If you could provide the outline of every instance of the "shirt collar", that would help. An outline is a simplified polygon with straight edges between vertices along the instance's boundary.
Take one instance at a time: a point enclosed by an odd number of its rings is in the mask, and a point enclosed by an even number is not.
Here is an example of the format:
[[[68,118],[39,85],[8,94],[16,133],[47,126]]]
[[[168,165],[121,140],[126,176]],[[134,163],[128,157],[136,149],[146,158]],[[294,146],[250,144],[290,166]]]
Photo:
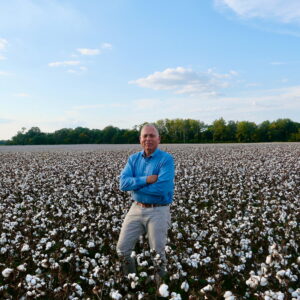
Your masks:
[[[157,147],[156,150],[149,156],[147,158],[154,157],[158,154],[159,150]],[[143,149],[141,152],[141,153],[144,158],[146,158],[145,154]]]

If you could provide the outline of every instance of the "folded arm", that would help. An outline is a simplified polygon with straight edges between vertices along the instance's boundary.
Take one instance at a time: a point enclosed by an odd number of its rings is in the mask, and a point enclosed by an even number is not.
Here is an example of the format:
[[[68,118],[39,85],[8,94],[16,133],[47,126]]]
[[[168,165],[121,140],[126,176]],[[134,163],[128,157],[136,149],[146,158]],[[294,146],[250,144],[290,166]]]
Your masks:
[[[147,176],[134,177],[133,174],[133,170],[132,161],[129,159],[125,167],[121,173],[120,178],[120,190],[125,191],[129,191],[136,190],[140,188],[141,188],[147,184]]]
[[[151,184],[142,187],[137,190],[140,192],[156,196],[162,196],[169,193],[173,188],[173,183],[175,170],[173,158],[169,157],[163,164],[160,169],[159,172],[158,176],[157,181]]]

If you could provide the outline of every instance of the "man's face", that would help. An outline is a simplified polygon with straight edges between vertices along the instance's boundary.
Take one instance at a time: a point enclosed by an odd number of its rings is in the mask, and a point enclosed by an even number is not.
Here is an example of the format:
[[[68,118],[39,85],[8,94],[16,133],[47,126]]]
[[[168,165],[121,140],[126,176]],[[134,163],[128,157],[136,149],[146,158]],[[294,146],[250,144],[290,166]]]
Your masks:
[[[155,151],[158,146],[158,145],[160,142],[160,138],[157,132],[154,127],[148,126],[147,126],[142,129],[140,137],[140,143],[144,150],[147,155],[150,154],[151,154]]]

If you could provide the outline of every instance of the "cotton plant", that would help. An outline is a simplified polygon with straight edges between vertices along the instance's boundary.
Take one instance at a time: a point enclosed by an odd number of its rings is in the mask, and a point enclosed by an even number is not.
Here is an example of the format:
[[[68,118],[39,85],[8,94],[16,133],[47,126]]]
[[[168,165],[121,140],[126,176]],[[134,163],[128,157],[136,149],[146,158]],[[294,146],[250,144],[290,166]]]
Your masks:
[[[168,274],[166,280],[168,295],[166,299],[186,299],[194,297],[209,297],[211,293],[218,298],[224,298],[226,290],[219,288],[226,279],[231,285],[231,294],[226,298],[231,299],[258,297],[265,299],[280,299],[283,293],[294,300],[299,296],[298,285],[300,271],[299,244],[299,221],[296,213],[299,209],[300,166],[298,160],[299,144],[223,145],[173,145],[168,148],[175,158],[176,170],[174,201],[171,207],[172,215],[166,248]],[[155,283],[156,264],[161,263],[148,247],[147,238],[143,237],[138,241],[134,256],[137,262],[137,275],[129,279],[122,275],[121,262],[116,254],[116,244],[123,219],[131,204],[130,194],[118,191],[118,175],[129,154],[139,150],[138,146],[120,146],[90,151],[44,151],[32,153],[0,153],[1,159],[0,171],[2,175],[0,197],[0,298],[9,298],[11,291],[20,295],[20,299],[35,298],[44,293],[44,297],[63,299],[93,298],[96,294],[104,299],[113,297],[123,299],[137,297],[148,298],[160,292]],[[25,278],[28,274],[35,277],[31,278],[36,284],[28,284]]]

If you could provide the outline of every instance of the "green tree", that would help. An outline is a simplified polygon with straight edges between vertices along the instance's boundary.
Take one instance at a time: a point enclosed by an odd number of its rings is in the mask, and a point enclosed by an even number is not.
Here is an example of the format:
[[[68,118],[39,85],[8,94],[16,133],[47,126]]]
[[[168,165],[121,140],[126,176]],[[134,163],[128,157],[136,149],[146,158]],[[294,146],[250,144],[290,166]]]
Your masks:
[[[257,137],[259,142],[269,142],[270,140],[270,123],[269,121],[265,121],[258,125],[257,130]]]
[[[231,121],[228,121],[226,128],[226,141],[231,142],[236,142],[237,123],[235,121],[229,120]]]
[[[103,134],[103,142],[109,144],[113,142],[115,134],[116,136],[117,134],[117,133],[119,130],[120,129],[113,126],[110,125],[110,126],[105,127],[102,132]]]
[[[300,127],[296,133],[292,133],[290,137],[290,141],[295,142],[300,142]]]
[[[257,126],[254,122],[244,121],[240,121],[242,122],[237,122],[237,130],[236,135],[238,142],[253,142],[255,139],[255,134]]]
[[[222,118],[219,119],[214,121],[211,128],[213,136],[213,141],[216,142],[223,142],[227,140],[227,128],[225,120]]]
[[[291,135],[295,133],[297,133],[298,128],[297,128],[296,124],[289,119],[278,119],[270,124],[270,139],[273,141],[288,141]]]

